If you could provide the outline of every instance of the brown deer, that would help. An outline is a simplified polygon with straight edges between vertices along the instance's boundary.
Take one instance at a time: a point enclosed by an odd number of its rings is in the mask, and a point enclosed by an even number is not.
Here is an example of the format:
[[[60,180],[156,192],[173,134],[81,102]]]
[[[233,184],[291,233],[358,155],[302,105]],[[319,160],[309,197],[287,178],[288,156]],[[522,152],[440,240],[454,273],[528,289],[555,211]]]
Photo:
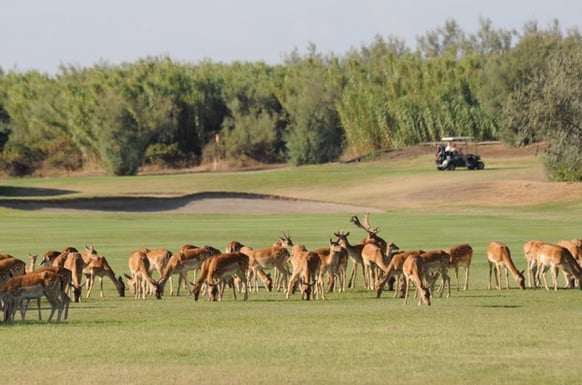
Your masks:
[[[551,271],[554,289],[557,290],[558,286],[558,272],[561,267],[568,277],[572,277],[577,283],[579,288],[582,289],[582,270],[568,249],[559,245],[549,244],[546,243],[542,245],[536,250],[538,255],[538,271],[539,281],[543,278],[545,289],[549,291],[546,275],[548,267]]]
[[[317,284],[316,283],[321,263],[321,260],[318,254],[312,251],[307,250],[304,245],[297,244],[292,247],[290,259],[289,260],[293,268],[293,272],[289,280],[285,298],[289,299],[290,294],[294,292],[295,283],[298,281],[301,288],[301,298],[304,300],[311,300],[312,287]],[[322,299],[325,299],[323,289],[321,287]]]
[[[289,234],[284,234],[273,246],[248,251],[249,263],[249,276],[254,276],[254,282],[252,286],[258,291],[258,283],[256,278],[260,271],[264,271],[266,269],[274,269],[281,275],[281,280],[278,284],[278,290],[280,290],[280,285],[282,282],[284,288],[286,288],[288,284],[288,279],[290,274],[287,268],[287,260],[289,259],[290,255],[288,248],[293,247],[293,243]]]
[[[472,258],[473,254],[473,248],[468,244],[456,244],[449,249],[449,253],[450,257],[449,266],[455,269],[455,275],[457,287],[457,291],[460,290],[458,273],[459,267],[463,267],[465,272],[465,278],[463,288],[464,291],[468,290],[469,286],[469,272]]]
[[[176,295],[179,295],[179,293],[182,282],[189,287],[190,282],[187,278],[187,272],[200,269],[204,260],[210,257],[221,253],[219,249],[207,245],[202,247],[184,247],[178,252],[172,255],[166,266],[163,274],[158,281],[162,294],[166,283],[174,273],[179,275],[178,287]],[[170,291],[170,295],[172,295],[173,291]]]
[[[519,272],[516,267],[511,258],[511,253],[509,248],[505,243],[494,241],[487,246],[487,256],[489,263],[489,282],[488,289],[491,289],[491,274],[495,271],[496,288],[500,290],[502,289],[501,276],[501,269],[505,267],[505,273],[506,289],[509,289],[508,271],[510,271],[521,289],[525,289],[525,280],[523,275],[523,271]]]
[[[422,250],[409,250],[407,251],[401,251],[394,254],[388,266],[388,270],[385,274],[382,279],[377,282],[375,288],[377,298],[380,298],[381,294],[384,290],[384,286],[391,277],[395,277],[396,287],[394,291],[394,299],[401,293],[403,298],[406,287],[406,279],[404,278],[403,267],[404,263],[409,256],[414,255],[418,256],[426,251]],[[401,289],[400,284],[401,280],[400,279],[401,275],[404,279],[403,280],[404,285]]]
[[[81,293],[83,285],[82,280],[83,271],[85,264],[83,257],[79,252],[72,252],[64,251],[57,257],[53,259],[52,266],[64,267],[70,270],[72,274],[72,278],[71,282],[66,283],[69,291],[72,289],[74,302],[81,302]]]
[[[202,287],[206,283],[209,287],[209,297],[211,301],[222,300],[225,285],[223,284],[225,279],[236,275],[242,278],[244,300],[248,300],[248,290],[245,278],[249,268],[249,258],[245,253],[238,252],[214,255],[208,258],[202,263],[200,277],[196,283],[192,283],[192,293],[196,301],[198,300]]]
[[[157,299],[161,299],[161,293],[160,284],[153,279],[150,274],[150,264],[149,260],[145,254],[139,251],[132,253],[129,258],[129,267],[132,275],[126,275],[130,289],[135,295],[135,299],[145,299],[148,294],[153,292]]]
[[[96,276],[99,278],[100,297],[104,299],[103,290],[103,278],[106,277],[112,281],[120,297],[125,297],[125,284],[124,284],[121,276],[116,278],[115,273],[104,256],[98,255],[91,255],[89,263],[83,270],[87,283],[87,289],[86,298],[90,297],[95,281]]]
[[[430,298],[431,297],[430,290],[424,286],[422,277],[426,274],[423,270],[423,264],[424,262],[420,255],[415,254],[411,254],[405,260],[402,267],[404,275],[406,279],[406,286],[404,298],[404,303],[406,306],[409,293],[411,282],[415,282],[416,289],[419,297],[418,304],[419,306],[423,303],[429,306],[431,305]]]
[[[333,285],[337,279],[339,286],[338,292],[342,292],[345,291],[345,269],[343,264],[347,261],[348,255],[347,250],[342,247],[338,241],[330,239],[328,247],[322,247],[313,251],[318,254],[321,262],[320,264],[319,277],[317,281],[318,285],[318,290],[324,290],[324,275],[328,273],[328,292],[333,291]]]
[[[338,241],[343,248],[347,250],[348,254],[352,261],[352,267],[348,284],[348,288],[352,288],[355,287],[356,278],[358,266],[361,266],[364,283],[364,287],[368,288],[368,284],[362,256],[363,244],[351,244],[348,239],[350,232],[339,231],[334,233]]]
[[[395,251],[399,249],[394,243],[385,241],[382,237],[378,236],[380,229],[371,227],[369,218],[370,214],[368,211],[364,216],[364,220],[362,224],[357,216],[353,216],[350,218],[350,222],[367,233],[367,237],[360,241],[360,244],[368,245],[369,244],[376,245],[384,254],[383,258],[384,260],[383,265],[386,266],[388,264],[391,257],[391,252]],[[365,270],[365,274],[368,278],[367,279],[368,285],[370,289],[374,290],[375,282],[381,271],[385,270],[382,265],[370,260],[366,258],[366,254],[376,254],[375,250],[371,251],[369,246],[364,246],[368,248],[368,252],[363,255],[363,263]]]
[[[247,279],[249,286],[251,281],[255,282],[256,278],[254,274],[256,273],[261,279],[264,285],[265,289],[269,292],[271,292],[273,288],[273,281],[270,274],[265,273],[262,269],[258,269],[254,271],[250,268]],[[243,244],[238,241],[233,240],[228,243],[225,249],[225,252],[241,252],[251,257],[254,250],[250,247]],[[255,287],[258,292],[258,284],[255,286],[253,283],[251,291],[255,291]]]
[[[28,300],[36,299],[45,295],[51,307],[51,312],[48,318],[49,323],[57,310],[57,321],[60,322],[64,305],[59,298],[63,285],[62,279],[60,275],[52,271],[40,271],[13,277],[0,289],[0,298],[4,303],[4,322],[13,321],[17,309],[20,309],[22,321],[24,322],[27,308]]]

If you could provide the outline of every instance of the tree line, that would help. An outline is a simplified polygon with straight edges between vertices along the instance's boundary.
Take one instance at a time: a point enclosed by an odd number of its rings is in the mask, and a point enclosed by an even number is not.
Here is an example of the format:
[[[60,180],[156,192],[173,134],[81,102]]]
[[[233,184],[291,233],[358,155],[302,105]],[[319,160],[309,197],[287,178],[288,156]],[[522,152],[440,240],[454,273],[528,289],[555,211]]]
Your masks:
[[[386,149],[439,140],[444,136],[472,136],[479,140],[501,140],[515,147],[543,141],[548,145],[544,163],[549,180],[582,181],[581,129],[582,113],[582,36],[577,29],[564,32],[557,21],[543,29],[535,22],[527,22],[520,31],[495,28],[489,19],[480,19],[476,33],[465,33],[453,19],[417,38],[416,50],[411,50],[401,38],[378,36],[370,43],[341,54],[319,52],[314,44],[304,52],[290,51],[278,65],[253,62],[214,63],[210,61],[195,63],[176,62],[169,57],[150,57],[119,65],[100,63],[88,68],[63,65],[55,76],[35,71],[20,72],[0,70],[0,173],[16,176],[32,174],[41,166],[70,171],[94,169],[113,175],[134,175],[145,165],[177,168],[210,163],[218,159],[233,164],[286,162],[292,165],[317,164]]]

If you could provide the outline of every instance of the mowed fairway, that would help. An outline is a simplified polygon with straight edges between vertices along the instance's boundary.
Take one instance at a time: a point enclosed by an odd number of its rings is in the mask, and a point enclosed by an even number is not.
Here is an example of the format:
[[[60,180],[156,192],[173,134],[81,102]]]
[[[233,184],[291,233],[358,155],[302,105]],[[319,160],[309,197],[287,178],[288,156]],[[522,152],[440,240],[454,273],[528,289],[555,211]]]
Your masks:
[[[104,282],[105,298],[100,300],[97,284],[90,299],[71,304],[68,321],[58,324],[39,321],[33,305],[24,323],[0,324],[0,351],[2,363],[2,384],[358,384],[429,384],[549,384],[579,382],[579,348],[581,344],[582,292],[576,289],[542,290],[519,290],[510,274],[510,291],[487,290],[489,270],[484,250],[493,239],[507,243],[519,271],[525,268],[522,245],[531,238],[552,241],[582,237],[581,186],[541,182],[539,160],[532,156],[485,158],[487,169],[479,173],[462,170],[441,174],[432,168],[432,153],[407,158],[246,173],[202,174],[124,178],[92,177],[0,180],[0,201],[15,191],[37,193],[43,189],[72,191],[69,197],[160,195],[183,195],[201,191],[237,191],[277,195],[378,208],[371,216],[372,226],[381,228],[380,235],[402,248],[445,249],[460,241],[472,244],[474,252],[469,291],[456,291],[454,272],[449,270],[453,285],[452,298],[434,298],[431,307],[417,306],[413,297],[406,306],[389,291],[380,298],[362,288],[362,276],[358,276],[358,288],[340,294],[331,292],[326,301],[301,302],[297,294],[287,301],[283,292],[250,293],[248,302],[235,301],[228,290],[222,303],[210,303],[204,298],[196,302],[182,290],[181,296],[169,296],[168,286],[163,300],[119,298],[109,280]],[[208,244],[221,249],[233,238],[254,247],[270,246],[284,231],[311,249],[326,246],[336,230],[350,231],[353,244],[365,235],[348,221],[351,215],[364,212],[314,213],[302,212],[266,215],[217,213],[200,214],[186,210],[138,212],[19,210],[0,207],[0,253],[8,253],[28,262],[27,254],[73,246],[92,245],[107,258],[118,276],[128,272],[128,253],[139,247],[178,249],[183,243]],[[43,317],[48,315],[47,303],[43,302]],[[543,201],[546,190],[555,195]]]

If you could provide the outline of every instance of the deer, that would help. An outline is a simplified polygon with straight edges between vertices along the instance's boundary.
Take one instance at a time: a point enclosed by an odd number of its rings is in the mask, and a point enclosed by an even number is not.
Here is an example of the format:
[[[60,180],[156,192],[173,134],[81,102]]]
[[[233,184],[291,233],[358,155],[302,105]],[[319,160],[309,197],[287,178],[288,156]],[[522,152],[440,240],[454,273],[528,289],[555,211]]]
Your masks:
[[[7,281],[5,285],[0,290],[0,296],[4,303],[4,322],[14,321],[14,316],[17,310],[20,309],[22,321],[25,321],[28,299],[36,299],[45,295],[52,309],[47,321],[50,322],[57,311],[57,322],[61,322],[62,313],[64,306],[59,298],[63,285],[62,279],[60,275],[52,271],[39,271],[39,272],[16,276]]]
[[[249,277],[254,275],[254,280],[253,284],[254,290],[258,291],[258,284],[256,276],[266,269],[275,269],[280,275],[284,287],[287,287],[288,283],[288,279],[290,274],[287,268],[287,261],[290,256],[288,248],[293,247],[293,243],[289,234],[283,234],[276,243],[271,246],[248,251],[249,263]],[[280,290],[280,286],[278,286],[278,290]]]
[[[53,259],[52,266],[64,267],[70,270],[72,274],[72,279],[67,285],[69,292],[72,288],[74,302],[81,302],[81,293],[83,285],[82,280],[83,271],[85,264],[83,257],[79,252],[72,252],[64,251],[57,257]],[[49,261],[43,261],[45,264]]]
[[[367,233],[367,237],[360,242],[364,247],[362,256],[369,289],[374,290],[377,279],[375,278],[380,275],[380,270],[385,272],[393,252],[400,249],[392,242],[388,242],[379,236],[380,228],[373,228],[370,224],[370,213],[365,213],[364,218],[364,223],[362,224],[357,216],[355,215],[350,218],[350,222]],[[375,246],[381,250],[382,256],[382,260],[379,259],[377,250],[375,250],[373,246]]]
[[[202,247],[182,247],[181,251],[174,254],[170,257],[163,274],[158,281],[162,294],[166,283],[173,274],[179,274],[178,288],[176,294],[179,295],[180,289],[182,282],[191,290],[187,276],[188,271],[200,269],[204,260],[210,257],[221,253],[219,250],[211,246],[206,245]],[[173,295],[173,291],[171,290],[169,295]]]
[[[273,281],[270,274],[265,273],[262,269],[258,269],[254,272],[250,268],[247,279],[249,286],[252,279],[254,283],[256,279],[254,273],[256,273],[261,279],[264,285],[265,289],[269,292],[271,292],[273,288]],[[251,257],[254,250],[250,247],[243,244],[238,241],[232,241],[228,242],[224,252],[241,252]],[[253,284],[251,290],[252,291],[258,290],[258,284],[256,285]],[[278,242],[276,245],[280,245]]]
[[[423,271],[425,279],[429,284],[431,295],[434,293],[434,288],[436,279],[435,274],[436,272],[441,278],[441,285],[439,289],[439,296],[442,297],[445,286],[448,286],[447,298],[451,297],[450,277],[448,275],[448,268],[450,259],[450,255],[444,250],[431,250],[420,254],[419,256],[423,262]]]
[[[86,278],[87,288],[86,298],[90,297],[95,282],[95,278],[99,277],[100,298],[104,299],[103,290],[103,278],[106,277],[112,281],[120,297],[125,297],[125,285],[121,276],[116,278],[115,273],[104,256],[98,255],[91,255],[90,260],[83,270],[83,272]]]
[[[293,272],[289,280],[286,292],[286,296],[287,300],[294,291],[295,282],[298,281],[301,288],[301,296],[302,300],[310,300],[313,286],[319,283],[316,278],[321,266],[321,261],[320,257],[316,252],[307,250],[304,245],[296,244],[292,248],[289,260],[293,268]],[[322,294],[322,299],[325,299],[325,294],[322,286],[320,290],[316,290]]]
[[[145,254],[139,251],[132,253],[129,258],[129,266],[131,273],[131,275],[124,274],[128,280],[128,284],[136,299],[146,299],[148,292],[153,292],[157,299],[161,299],[161,285],[150,276],[150,264],[149,260]]]
[[[61,289],[59,294],[59,298],[64,309],[63,312],[64,312],[63,316],[64,320],[68,320],[68,311],[70,302],[70,298],[66,292],[67,287],[67,283],[71,282],[72,278],[72,274],[70,270],[66,268],[57,266],[52,266],[46,267],[46,266],[34,271],[35,273],[39,273],[43,271],[51,271],[57,274],[61,277]],[[42,320],[41,309],[41,297],[37,298],[38,316],[39,320]],[[28,307],[28,301],[27,299],[26,307]]]
[[[328,292],[332,292],[334,283],[337,277],[339,287],[338,292],[342,292],[345,291],[345,262],[347,262],[348,254],[347,250],[340,245],[338,241],[330,239],[328,247],[319,248],[313,251],[317,253],[320,259],[320,273],[317,281],[323,291],[324,276],[327,272],[329,277],[328,282]]]
[[[418,296],[418,303],[419,307],[423,303],[429,306],[431,305],[430,299],[431,293],[429,289],[424,286],[422,277],[427,274],[423,271],[424,265],[424,261],[420,254],[410,254],[405,260],[402,266],[402,270],[406,281],[406,287],[404,297],[404,303],[406,306],[409,293],[411,282],[415,283]]]
[[[537,273],[538,269],[538,258],[537,249],[546,242],[539,240],[531,240],[523,244],[524,256],[527,264],[528,284],[529,288],[536,288],[540,286]]]
[[[29,264],[26,266],[25,271],[26,273],[30,273],[34,271],[35,271],[37,259],[39,257],[35,254],[29,254]]]
[[[511,253],[509,248],[505,243],[494,241],[487,246],[487,256],[489,264],[489,282],[488,289],[491,289],[491,275],[495,269],[495,275],[496,287],[498,290],[502,290],[501,275],[501,269],[505,267],[505,273],[506,289],[509,289],[508,271],[510,271],[521,289],[525,289],[525,280],[523,275],[523,271],[518,271],[511,258]]]
[[[381,294],[384,290],[384,286],[390,278],[395,276],[396,288],[394,291],[394,299],[402,292],[402,297],[404,296],[404,292],[406,288],[406,279],[403,279],[404,287],[400,288],[400,276],[404,276],[403,270],[403,266],[405,261],[409,256],[414,255],[419,255],[426,252],[423,250],[410,250],[406,251],[401,251],[394,253],[388,266],[388,270],[385,274],[382,279],[377,282],[375,288],[376,294],[376,298],[380,298]]]
[[[0,260],[0,271],[4,271],[8,272],[11,277],[20,275],[24,275],[26,271],[26,263],[19,259],[9,255],[5,255],[5,257]]]
[[[361,266],[364,283],[364,287],[368,288],[369,286],[365,270],[362,256],[363,244],[358,244],[354,245],[349,243],[348,237],[350,234],[350,232],[338,231],[333,233],[335,237],[336,235],[337,240],[342,247],[347,250],[348,254],[352,261],[352,267],[348,284],[348,288],[355,287],[355,279],[357,272],[358,265]]]
[[[456,244],[451,247],[448,251],[449,255],[450,255],[449,266],[455,269],[455,277],[456,279],[457,291],[460,291],[458,271],[459,273],[459,267],[463,267],[465,272],[465,278],[463,288],[464,291],[468,290],[469,286],[469,272],[472,258],[473,254],[473,248],[468,244]]]
[[[165,248],[152,249],[146,248],[141,248],[133,252],[140,251],[146,255],[150,263],[150,275],[155,269],[159,276],[158,278],[162,276],[164,272],[166,266],[170,259],[172,255],[171,251]]]
[[[384,239],[378,236],[380,229],[378,228],[374,228],[370,225],[369,216],[370,215],[367,211],[364,216],[364,223],[362,224],[357,216],[353,216],[350,218],[350,222],[367,233],[367,237],[359,243],[364,245],[371,244],[377,245],[382,250],[387,250],[389,244]],[[365,256],[363,262],[364,274],[366,280],[370,289],[375,289],[373,288],[375,278],[369,278],[371,277],[375,277],[377,269],[373,267],[381,268],[377,264],[372,265],[366,261]],[[390,259],[390,254],[385,257]],[[348,285],[349,288],[351,285]]]
[[[538,262],[538,273],[539,277],[543,278],[545,289],[549,290],[546,276],[546,272],[548,268],[551,270],[554,290],[557,290],[558,284],[558,269],[561,268],[572,277],[573,277],[578,284],[578,288],[582,289],[582,270],[568,249],[559,245],[549,244],[546,243],[537,248]]]
[[[582,242],[577,239],[571,240],[560,240],[556,245],[566,248],[574,259],[580,268],[582,266]],[[575,280],[575,277],[571,277],[568,272],[564,270],[564,274],[567,282],[567,287],[573,287],[573,280]]]
[[[203,285],[206,284],[210,287],[209,292],[209,299],[213,301],[217,300],[221,301],[224,293],[224,280],[234,275],[239,276],[242,280],[244,301],[248,300],[248,290],[245,277],[247,276],[249,265],[249,257],[245,254],[238,251],[233,253],[223,253],[209,257],[202,263],[200,277],[197,282],[192,283],[191,290],[195,300],[198,300]]]

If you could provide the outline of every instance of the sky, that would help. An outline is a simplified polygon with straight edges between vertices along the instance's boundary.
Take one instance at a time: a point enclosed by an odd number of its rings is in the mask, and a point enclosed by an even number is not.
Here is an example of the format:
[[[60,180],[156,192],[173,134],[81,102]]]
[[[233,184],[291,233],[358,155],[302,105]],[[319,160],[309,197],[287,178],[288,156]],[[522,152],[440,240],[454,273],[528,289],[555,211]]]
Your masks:
[[[340,56],[355,48],[371,44],[376,36],[402,38],[410,49],[416,48],[416,38],[443,26],[447,19],[454,19],[467,34],[478,31],[479,18],[490,19],[494,28],[521,31],[526,22],[535,21],[545,29],[557,18],[564,32],[571,28],[581,28],[582,2],[572,0],[284,0],[0,0],[0,67],[5,71],[23,71],[36,70],[51,74],[58,73],[60,65],[89,67],[102,63],[116,65],[154,56],[167,56],[178,62],[197,63],[204,60],[227,63],[235,61],[265,62],[269,64],[282,63],[287,55],[296,49],[302,55],[312,43],[321,54],[333,53]]]

